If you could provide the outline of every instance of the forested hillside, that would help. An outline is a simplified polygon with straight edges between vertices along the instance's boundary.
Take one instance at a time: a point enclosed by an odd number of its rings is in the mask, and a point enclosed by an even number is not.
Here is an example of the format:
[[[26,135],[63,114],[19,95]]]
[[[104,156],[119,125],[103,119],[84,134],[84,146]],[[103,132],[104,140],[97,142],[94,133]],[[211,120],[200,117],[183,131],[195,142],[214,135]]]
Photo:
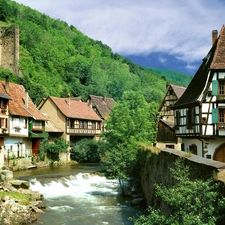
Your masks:
[[[59,97],[66,97],[69,92],[71,96],[81,96],[85,101],[89,94],[105,96],[114,98],[116,101],[120,99],[125,90],[141,90],[147,102],[155,101],[159,103],[162,99],[165,93],[166,82],[170,82],[178,85],[187,86],[192,78],[181,73],[167,76],[167,71],[160,71],[144,68],[134,64],[128,59],[124,59],[120,54],[113,53],[111,49],[100,41],[94,40],[84,35],[73,26],[69,26],[65,21],[57,20],[30,8],[16,3],[10,0],[0,0],[0,26],[19,26],[20,32],[20,68],[23,74],[23,78],[18,78],[8,72],[11,81],[20,82],[28,91],[32,99],[37,103],[44,97],[51,95]],[[4,79],[6,71],[0,69],[0,78]]]

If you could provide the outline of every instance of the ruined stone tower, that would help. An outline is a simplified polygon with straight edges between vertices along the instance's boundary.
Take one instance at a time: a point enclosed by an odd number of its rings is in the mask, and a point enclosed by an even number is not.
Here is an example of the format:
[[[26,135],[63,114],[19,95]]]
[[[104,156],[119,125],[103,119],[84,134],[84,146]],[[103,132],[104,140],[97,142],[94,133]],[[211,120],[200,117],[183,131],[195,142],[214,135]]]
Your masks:
[[[19,72],[19,27],[15,26],[10,26],[8,27],[0,27],[0,66],[5,69],[8,69],[13,73],[18,76],[20,75]]]

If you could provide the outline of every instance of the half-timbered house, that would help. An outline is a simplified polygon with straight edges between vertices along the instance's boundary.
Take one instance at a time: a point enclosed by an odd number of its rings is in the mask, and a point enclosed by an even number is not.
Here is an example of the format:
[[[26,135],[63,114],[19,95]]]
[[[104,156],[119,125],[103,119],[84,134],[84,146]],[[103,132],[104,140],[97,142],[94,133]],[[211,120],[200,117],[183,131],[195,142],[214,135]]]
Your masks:
[[[45,113],[48,118],[56,125],[55,129],[57,128],[61,133],[60,137],[61,137],[70,142],[75,144],[84,138],[98,139],[102,131],[102,120],[88,104],[87,102],[82,102],[75,100],[69,96],[66,98],[61,98],[50,96],[46,98],[39,108],[42,113]]]
[[[172,107],[175,111],[175,121],[176,135],[182,139],[182,150],[192,152],[203,157],[225,162],[225,26],[223,25],[218,37],[218,31],[213,30],[212,35],[212,46],[192,80],[184,93]]]
[[[166,92],[165,96],[160,105],[159,109],[159,113],[160,119],[158,123],[157,142],[157,147],[162,148],[171,148],[179,150],[181,149],[181,147],[180,142],[181,144],[180,138],[177,137],[175,133],[174,126],[174,112],[171,108],[171,107],[181,96],[184,92],[186,88],[180,86],[174,85],[167,83],[166,88]]]
[[[115,99],[104,97],[106,96],[101,96],[89,95],[88,99],[87,100],[89,106],[93,108],[93,109],[99,116],[103,121],[103,127],[102,125],[103,131],[105,131],[105,127],[106,125],[105,121],[108,117],[113,107],[116,103],[114,100]]]

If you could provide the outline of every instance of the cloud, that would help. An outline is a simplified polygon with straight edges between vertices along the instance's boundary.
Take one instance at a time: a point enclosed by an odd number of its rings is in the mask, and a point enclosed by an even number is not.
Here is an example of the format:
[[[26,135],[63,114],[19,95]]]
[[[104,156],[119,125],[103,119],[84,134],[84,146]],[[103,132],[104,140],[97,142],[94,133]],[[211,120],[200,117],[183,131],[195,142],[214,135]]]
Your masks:
[[[211,31],[214,29],[220,30],[223,24],[225,6],[222,0],[206,0],[191,0],[187,1],[173,0],[115,0],[111,1],[101,0],[45,0],[41,5],[39,1],[33,0],[17,0],[15,1],[29,6],[54,18],[59,18],[65,21],[70,25],[74,25],[77,29],[93,39],[101,41],[109,46],[113,51],[123,55],[142,54],[147,54],[158,52],[164,52],[174,56],[178,59],[186,62],[191,68],[191,63],[195,62],[203,58],[207,53],[211,45]]]

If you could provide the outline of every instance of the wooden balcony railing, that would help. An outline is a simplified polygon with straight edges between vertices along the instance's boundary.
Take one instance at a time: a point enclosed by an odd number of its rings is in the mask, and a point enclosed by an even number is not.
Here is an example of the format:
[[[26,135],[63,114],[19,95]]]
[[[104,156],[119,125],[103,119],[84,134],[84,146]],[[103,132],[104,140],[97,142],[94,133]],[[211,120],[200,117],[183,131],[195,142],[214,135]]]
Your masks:
[[[67,128],[67,133],[70,134],[79,134],[88,135],[92,135],[101,134],[101,130],[92,129],[76,128]]]

